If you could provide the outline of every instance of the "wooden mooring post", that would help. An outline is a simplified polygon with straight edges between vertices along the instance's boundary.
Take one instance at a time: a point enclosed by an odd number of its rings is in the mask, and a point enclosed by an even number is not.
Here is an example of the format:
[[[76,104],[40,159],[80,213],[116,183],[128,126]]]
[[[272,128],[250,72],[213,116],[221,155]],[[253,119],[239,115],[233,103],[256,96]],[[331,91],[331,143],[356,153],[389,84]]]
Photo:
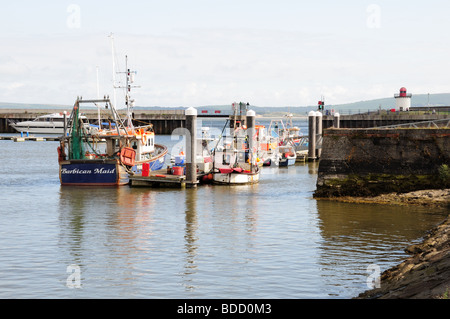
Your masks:
[[[185,111],[186,117],[186,123],[187,133],[190,136],[186,136],[186,180],[185,182],[187,187],[196,187],[198,183],[197,176],[197,167],[196,163],[197,145],[196,141],[197,129],[197,111],[194,107],[190,107]]]
[[[316,112],[314,111],[310,111],[308,115],[309,134],[308,145],[308,161],[312,161],[316,160],[316,136],[317,132],[316,127]]]

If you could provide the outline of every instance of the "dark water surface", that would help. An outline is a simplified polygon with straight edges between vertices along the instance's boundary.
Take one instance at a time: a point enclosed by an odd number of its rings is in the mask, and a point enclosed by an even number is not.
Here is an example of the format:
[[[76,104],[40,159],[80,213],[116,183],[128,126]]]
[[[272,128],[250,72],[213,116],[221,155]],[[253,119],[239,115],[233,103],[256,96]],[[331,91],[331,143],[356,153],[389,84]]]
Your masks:
[[[403,249],[423,236],[424,232],[443,219],[444,213],[423,208],[352,204],[317,201],[312,198],[316,180],[317,163],[301,164],[287,168],[263,168],[260,184],[249,186],[204,186],[194,189],[86,188],[61,187],[58,180],[57,142],[24,142],[0,141],[0,298],[290,298],[352,298],[367,289],[368,266],[375,263],[383,271],[407,257]],[[168,145],[179,143],[168,136],[158,136],[157,142]]]

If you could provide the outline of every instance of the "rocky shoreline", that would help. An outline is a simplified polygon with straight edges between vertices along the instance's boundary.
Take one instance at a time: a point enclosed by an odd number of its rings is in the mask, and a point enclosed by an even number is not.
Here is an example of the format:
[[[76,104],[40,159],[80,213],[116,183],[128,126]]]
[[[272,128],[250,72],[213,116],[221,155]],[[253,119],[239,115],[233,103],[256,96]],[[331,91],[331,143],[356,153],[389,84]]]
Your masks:
[[[380,288],[373,289],[360,294],[356,299],[450,299],[450,219],[448,216],[446,220],[429,232],[422,243],[408,247],[406,251],[413,255],[400,264],[382,273]]]
[[[450,189],[431,189],[429,190],[422,190],[405,193],[394,193],[382,194],[372,197],[359,197],[345,196],[339,197],[319,198],[322,199],[344,202],[365,203],[385,204],[402,205],[418,205],[425,206],[450,208]]]
[[[450,214],[443,222],[427,233],[422,243],[407,247],[405,251],[411,254],[404,262],[383,272],[380,279],[380,287],[362,293],[354,299],[450,299]],[[334,198],[335,200],[349,202],[406,205],[424,205],[432,207],[450,208],[450,189],[443,190],[424,190],[401,194],[386,194],[368,198]]]

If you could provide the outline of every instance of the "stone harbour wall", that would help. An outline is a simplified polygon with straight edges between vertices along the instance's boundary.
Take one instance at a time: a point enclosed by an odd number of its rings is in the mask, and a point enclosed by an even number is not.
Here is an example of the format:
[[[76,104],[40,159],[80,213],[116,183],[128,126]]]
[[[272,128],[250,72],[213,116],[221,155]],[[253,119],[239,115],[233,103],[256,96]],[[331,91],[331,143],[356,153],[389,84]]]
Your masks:
[[[372,129],[328,129],[324,131],[321,157],[318,170],[317,188],[314,196],[317,198],[347,196],[376,196],[382,194],[395,192],[402,193],[426,189],[440,189],[449,187],[449,180],[442,173],[442,168],[446,165],[450,166],[450,128],[414,128],[380,129],[374,128]]]

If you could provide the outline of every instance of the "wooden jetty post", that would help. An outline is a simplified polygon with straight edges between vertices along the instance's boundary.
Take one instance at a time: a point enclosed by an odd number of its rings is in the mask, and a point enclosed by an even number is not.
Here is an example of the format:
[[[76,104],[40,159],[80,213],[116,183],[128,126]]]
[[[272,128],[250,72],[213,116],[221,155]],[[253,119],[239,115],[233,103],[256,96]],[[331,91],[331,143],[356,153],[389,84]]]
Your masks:
[[[63,112],[64,118],[64,125],[63,136],[66,137],[67,135],[67,124],[68,126],[67,119],[67,112],[65,111]],[[99,122],[99,126],[101,129],[101,125]]]
[[[319,158],[320,158],[321,154],[321,148],[318,147],[319,143],[320,138],[321,139],[323,131],[322,113],[320,111],[316,111],[316,153],[316,157]]]
[[[316,133],[317,135],[316,126],[316,112],[314,111],[310,111],[308,115],[309,134],[308,149],[308,161],[312,161],[316,160]]]
[[[185,111],[186,119],[186,126],[189,136],[186,136],[186,178],[185,182],[187,187],[196,187],[198,182],[197,179],[197,173],[196,156],[197,152],[196,147],[197,123],[197,111],[194,107],[190,107]]]
[[[255,144],[255,115],[256,117],[255,111],[251,110],[248,110],[246,116],[247,131],[248,141],[248,148],[249,150],[251,170],[253,171],[253,165],[257,165],[256,158],[254,158],[254,155],[258,153],[254,150]]]

